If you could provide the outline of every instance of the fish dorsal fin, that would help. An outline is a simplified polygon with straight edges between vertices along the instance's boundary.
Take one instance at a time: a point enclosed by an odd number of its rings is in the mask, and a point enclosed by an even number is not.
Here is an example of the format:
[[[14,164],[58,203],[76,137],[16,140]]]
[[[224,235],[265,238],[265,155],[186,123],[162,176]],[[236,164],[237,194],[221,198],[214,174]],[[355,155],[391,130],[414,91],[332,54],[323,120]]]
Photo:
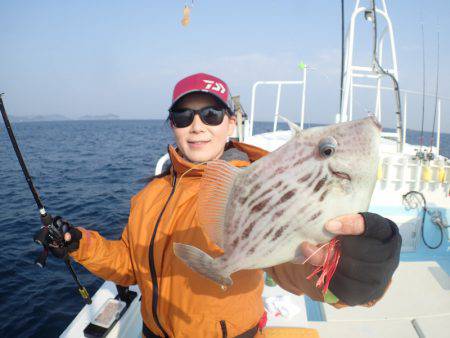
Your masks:
[[[302,129],[297,125],[296,124],[285,117],[281,115],[279,115],[280,118],[286,122],[289,126],[291,131],[292,131],[293,135],[300,135],[302,133]]]
[[[225,214],[230,195],[232,191],[236,177],[242,170],[232,166],[228,162],[221,160],[215,160],[208,163],[203,175],[199,193],[198,204],[199,223],[207,233],[212,241],[223,249],[223,238],[225,218]]]

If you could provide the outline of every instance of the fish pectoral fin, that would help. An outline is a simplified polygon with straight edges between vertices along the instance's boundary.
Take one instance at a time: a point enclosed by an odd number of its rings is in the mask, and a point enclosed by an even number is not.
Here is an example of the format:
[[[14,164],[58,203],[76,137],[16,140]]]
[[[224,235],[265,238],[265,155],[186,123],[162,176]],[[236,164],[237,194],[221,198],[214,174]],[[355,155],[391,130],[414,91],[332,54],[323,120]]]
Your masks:
[[[280,118],[286,122],[289,126],[291,131],[292,131],[293,135],[300,135],[302,133],[302,129],[297,125],[296,124],[285,117],[281,115],[279,115]]]
[[[203,175],[198,196],[198,207],[199,223],[206,232],[211,240],[216,243],[219,247],[224,248],[224,243],[223,236],[226,210],[228,202],[236,177],[242,170],[231,165],[227,162],[222,160],[215,160],[208,163]]]
[[[218,261],[199,249],[193,246],[185,244],[177,243],[173,243],[174,254],[193,270],[205,277],[206,277],[219,284],[224,286],[228,286],[233,284],[233,282],[229,275],[225,271],[224,273],[223,267],[218,264]]]

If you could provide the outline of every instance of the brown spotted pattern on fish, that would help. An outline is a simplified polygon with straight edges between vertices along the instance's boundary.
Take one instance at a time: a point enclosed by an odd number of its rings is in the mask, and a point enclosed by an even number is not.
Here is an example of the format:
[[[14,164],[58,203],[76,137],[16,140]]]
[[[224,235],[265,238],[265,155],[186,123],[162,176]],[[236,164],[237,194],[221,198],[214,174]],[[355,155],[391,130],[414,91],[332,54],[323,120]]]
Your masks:
[[[255,213],[260,211],[263,210],[271,199],[270,197],[259,202],[253,206],[250,210],[251,213]],[[259,199],[255,200],[258,201],[258,200]]]
[[[271,220],[272,222],[280,218],[286,209],[279,209],[281,210],[277,210],[273,215]]]
[[[174,245],[175,254],[193,269],[220,284],[231,284],[233,279],[229,276],[235,271],[251,268],[264,268],[293,260],[301,242],[323,243],[331,239],[331,234],[325,231],[323,227],[326,221],[342,214],[361,212],[367,210],[376,179],[380,127],[371,117],[362,120],[294,132],[292,138],[281,147],[246,168],[237,170],[223,161],[214,161],[207,165],[199,195],[199,222],[208,234],[212,227],[214,235],[221,234],[220,242],[224,251],[223,255],[215,259],[189,245],[179,244]]]
[[[279,181],[273,185],[272,188],[275,189],[281,186],[282,182],[283,181]]]
[[[255,225],[256,221],[252,221],[248,226],[248,227],[245,228],[242,234],[241,239],[243,240],[249,237],[250,234],[253,229],[254,225]]]
[[[293,189],[287,192],[282,195],[278,202],[278,204],[281,204],[287,201],[293,197],[295,195],[296,189]]]
[[[309,182],[306,186],[308,188],[314,185],[317,181],[321,179],[322,172],[323,170],[321,166],[319,169],[312,180],[310,181]]]
[[[305,162],[311,159],[314,155],[315,154],[310,154],[302,158],[299,158],[294,164],[294,166],[296,166],[300,165]]]
[[[233,241],[231,245],[233,248],[237,248],[236,247],[239,242],[239,237],[236,237]]]
[[[264,234],[263,239],[267,239],[274,230],[274,229],[273,225],[272,227],[270,227],[268,231]]]
[[[239,203],[242,205],[246,203],[248,196],[243,196],[245,197],[240,197],[239,199]]]
[[[274,174],[274,175],[278,175],[282,174],[288,169],[289,169],[290,166],[288,165],[286,166],[281,166],[275,169]]]
[[[310,179],[312,175],[311,171],[310,173],[308,173],[299,178],[297,181],[299,183],[305,182]]]
[[[255,203],[256,202],[262,197],[266,195],[272,191],[272,189],[267,189],[267,190],[263,192],[257,197],[250,202],[249,205],[254,205]]]
[[[276,230],[276,233],[275,231],[273,238],[272,236],[272,241],[276,241],[283,233],[287,228],[288,228],[289,224],[285,224],[287,225],[284,225]]]
[[[254,184],[251,189],[249,193],[249,195],[253,195],[260,189],[262,184],[258,182],[259,183]]]
[[[322,211],[317,211],[319,212],[314,213],[308,220],[307,222],[309,222],[313,221],[319,217],[321,215]]]
[[[319,201],[321,202],[325,199],[326,195],[328,192],[328,190],[324,190],[320,196]]]
[[[257,245],[254,245],[253,248],[252,246],[248,252],[249,255],[253,254],[255,251],[257,247]]]
[[[326,175],[325,177],[322,177],[317,183],[313,190],[316,193],[317,192],[323,187],[327,180],[327,179]]]

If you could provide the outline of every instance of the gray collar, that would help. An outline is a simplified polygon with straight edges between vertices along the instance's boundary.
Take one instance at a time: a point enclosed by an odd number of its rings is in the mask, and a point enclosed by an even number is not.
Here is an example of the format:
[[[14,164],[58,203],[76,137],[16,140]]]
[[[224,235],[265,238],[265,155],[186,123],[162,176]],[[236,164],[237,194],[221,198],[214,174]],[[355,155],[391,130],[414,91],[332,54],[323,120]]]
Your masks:
[[[235,148],[229,148],[225,150],[220,159],[227,161],[237,160],[248,161],[249,163],[249,158],[247,154],[244,152]]]

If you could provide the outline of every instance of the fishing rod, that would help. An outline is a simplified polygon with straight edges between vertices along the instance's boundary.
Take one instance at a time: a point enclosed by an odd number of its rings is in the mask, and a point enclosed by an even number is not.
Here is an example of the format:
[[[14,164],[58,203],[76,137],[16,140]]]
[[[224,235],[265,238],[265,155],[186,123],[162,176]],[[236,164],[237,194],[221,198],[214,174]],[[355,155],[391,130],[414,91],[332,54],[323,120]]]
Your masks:
[[[438,102],[439,84],[439,68],[440,54],[440,50],[439,23],[439,19],[438,17],[437,43],[437,56],[436,65],[437,63],[436,70],[436,77],[435,98],[434,113],[433,120],[433,124],[431,137],[430,142],[430,149],[429,153],[432,154],[433,145],[434,141],[435,127],[437,111]]]
[[[396,112],[396,121],[397,143],[397,152],[403,152],[402,132],[403,134],[402,117],[401,102],[400,95],[400,91],[398,81],[395,76],[388,71],[383,68],[380,63],[378,59],[377,50],[377,44],[378,40],[377,35],[377,11],[376,7],[375,0],[372,0],[372,7],[371,11],[373,16],[372,25],[373,34],[372,45],[372,49],[373,57],[372,64],[373,70],[379,74],[387,76],[391,79],[393,84],[395,96]]]
[[[340,80],[340,92],[339,111],[342,116],[342,111],[343,89],[344,72],[345,56],[345,23],[345,0],[341,0],[341,59]]]
[[[422,48],[422,105],[421,126],[421,131],[419,141],[420,145],[419,152],[422,153],[422,149],[424,141],[424,130],[425,108],[425,92],[426,88],[425,87],[426,83],[425,62],[425,46],[424,29],[424,25],[422,20],[421,26]]]
[[[45,267],[48,255],[49,248],[52,243],[56,243],[60,246],[67,246],[61,233],[66,233],[70,225],[60,217],[53,217],[47,212],[41,199],[34,185],[20,150],[5,108],[2,96],[5,93],[0,93],[0,109],[4,123],[8,133],[11,143],[24,175],[39,211],[42,226],[40,230],[36,232],[33,238],[35,242],[43,246],[43,250],[35,261],[35,264],[42,268]],[[92,301],[88,292],[79,280],[73,268],[69,257],[67,255],[64,259],[65,263],[78,287],[79,293],[87,304],[91,304]]]

